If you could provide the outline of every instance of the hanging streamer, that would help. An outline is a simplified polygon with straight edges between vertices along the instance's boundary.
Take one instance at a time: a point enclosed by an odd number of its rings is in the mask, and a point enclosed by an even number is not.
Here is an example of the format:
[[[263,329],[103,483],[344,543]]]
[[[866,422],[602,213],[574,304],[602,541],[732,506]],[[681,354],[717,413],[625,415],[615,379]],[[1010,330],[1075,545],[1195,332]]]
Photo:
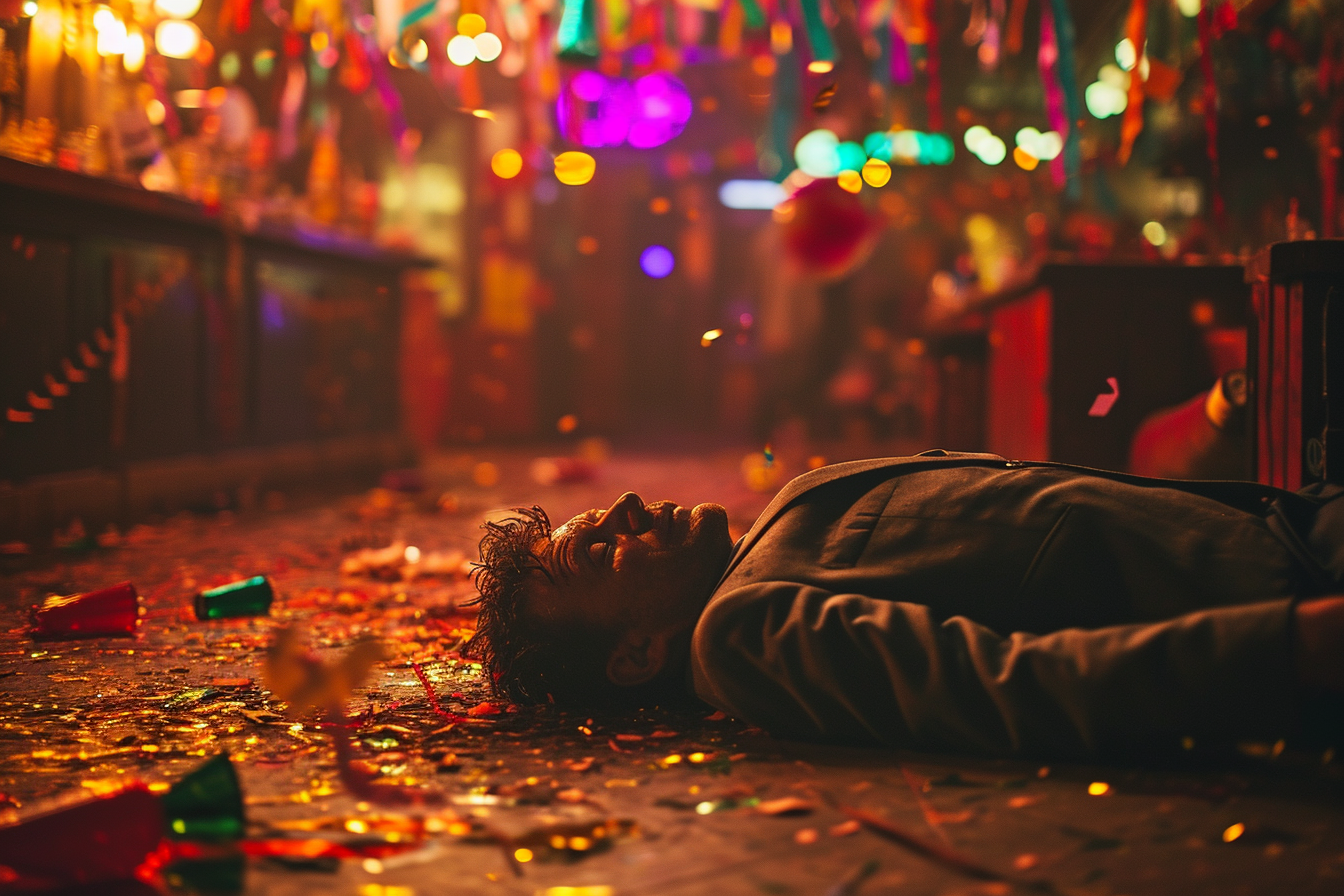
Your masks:
[[[1081,199],[1081,183],[1080,179],[1081,155],[1079,127],[1083,115],[1076,77],[1075,52],[1075,31],[1072,18],[1066,0],[1051,0],[1057,51],[1057,68],[1059,85],[1064,97],[1064,106],[1068,115],[1069,127],[1063,151],[1066,179],[1066,195],[1072,199]]]
[[[588,61],[596,59],[599,54],[599,46],[597,37],[595,0],[564,0],[562,13],[556,32],[556,54],[559,58],[580,61]]]
[[[982,70],[992,71],[997,68],[1001,55],[1002,34],[1006,10],[1005,0],[991,0],[989,16],[985,26],[983,39],[977,54]]]
[[[740,6],[744,16],[744,23],[746,28],[753,29],[759,29],[765,27],[766,23],[766,16],[761,6],[754,0],[740,0]]]
[[[629,0],[605,0],[601,8],[602,14],[602,47],[609,52],[621,52],[630,45],[631,10]]]
[[[897,3],[893,8],[890,23],[890,78],[896,85],[909,85],[913,79],[913,70],[910,58],[910,49],[905,37],[905,25],[902,19],[901,5]]]
[[[389,75],[391,64],[387,54],[379,50],[379,34],[376,29],[373,33],[363,35],[359,38],[362,42],[369,67],[368,74],[378,93],[381,106],[386,112],[390,136],[399,154],[405,151],[404,136],[407,128],[400,96],[391,82]],[[362,11],[355,5],[358,0],[345,0],[347,14],[353,22]],[[354,30],[348,33],[353,36]]]
[[[800,0],[804,18],[804,22],[813,61],[835,63],[837,59],[836,48],[821,16],[819,0]]]
[[[1146,51],[1147,0],[1132,0],[1126,26],[1126,36],[1135,49],[1135,64],[1131,70],[1128,97],[1121,128],[1121,141],[1116,156],[1121,165],[1127,164],[1137,137],[1143,129],[1144,79],[1141,73],[1143,67],[1141,63]]]
[[[726,58],[733,58],[740,55],[742,47],[742,33],[745,22],[745,13],[742,5],[729,1],[725,5],[719,29],[718,41],[721,54]]]
[[[942,131],[944,126],[941,99],[940,58],[938,43],[939,35],[937,17],[937,0],[924,0],[926,63],[927,86],[926,91],[927,119],[930,132],[937,133]]]
[[[1044,92],[1048,120],[1052,129],[1067,138],[1072,130],[1066,111],[1064,97],[1057,74],[1058,48],[1053,17],[1049,6],[1042,6],[1040,38],[1037,61]],[[1062,152],[1049,162],[1052,180],[1056,188],[1063,188],[1067,181]]]
[[[1198,34],[1201,56],[1201,72],[1204,80],[1203,91],[1204,116],[1206,135],[1206,150],[1210,163],[1210,190],[1215,221],[1221,223],[1224,212],[1224,205],[1219,183],[1220,177],[1217,138],[1217,90],[1212,59],[1212,0],[1205,0],[1201,5],[1198,21]]]
[[[1022,50],[1024,24],[1027,6],[1027,0],[1013,0],[1010,8],[1004,44],[1008,53],[1016,54]]]
[[[781,164],[774,176],[775,181],[780,182],[795,169],[792,139],[797,122],[801,91],[798,52],[795,48],[778,57],[771,94],[771,107],[769,121],[769,137],[771,150],[775,153]]]

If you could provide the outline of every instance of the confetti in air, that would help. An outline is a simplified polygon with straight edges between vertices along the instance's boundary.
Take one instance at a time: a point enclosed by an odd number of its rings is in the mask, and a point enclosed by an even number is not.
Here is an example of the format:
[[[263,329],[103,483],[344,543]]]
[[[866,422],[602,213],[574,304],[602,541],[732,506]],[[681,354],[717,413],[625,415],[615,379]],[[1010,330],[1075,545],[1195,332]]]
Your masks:
[[[1109,413],[1119,396],[1118,380],[1114,377],[1108,377],[1106,382],[1112,391],[1108,393],[1101,393],[1096,396],[1088,412],[1090,417],[1104,417]]]

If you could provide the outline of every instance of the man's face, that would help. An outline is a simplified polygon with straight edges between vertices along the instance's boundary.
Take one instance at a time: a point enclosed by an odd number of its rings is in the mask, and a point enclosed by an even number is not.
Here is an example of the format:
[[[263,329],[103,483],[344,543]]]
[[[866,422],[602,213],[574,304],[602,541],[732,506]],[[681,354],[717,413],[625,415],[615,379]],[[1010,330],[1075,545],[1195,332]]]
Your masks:
[[[645,505],[636,494],[624,493],[608,510],[595,509],[579,515],[554,530],[549,541],[538,544],[537,553],[543,570],[528,609],[542,620],[580,622],[610,631],[681,631],[693,626],[726,564],[732,548],[724,507],[704,503],[688,509],[667,501]]]

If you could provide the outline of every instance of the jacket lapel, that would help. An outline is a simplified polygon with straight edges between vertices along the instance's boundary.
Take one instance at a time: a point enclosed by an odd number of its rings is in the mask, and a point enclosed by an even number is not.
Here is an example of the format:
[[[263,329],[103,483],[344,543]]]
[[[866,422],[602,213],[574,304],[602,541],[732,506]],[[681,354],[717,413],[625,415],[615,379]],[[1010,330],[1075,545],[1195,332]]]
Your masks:
[[[798,498],[810,490],[843,478],[886,468],[928,466],[955,466],[993,462],[1003,463],[1005,459],[997,455],[980,453],[951,452],[940,449],[934,449],[914,456],[875,458],[828,465],[798,476],[784,486],[735,547],[727,568],[719,581],[720,585],[736,567],[741,559],[779,515]]]

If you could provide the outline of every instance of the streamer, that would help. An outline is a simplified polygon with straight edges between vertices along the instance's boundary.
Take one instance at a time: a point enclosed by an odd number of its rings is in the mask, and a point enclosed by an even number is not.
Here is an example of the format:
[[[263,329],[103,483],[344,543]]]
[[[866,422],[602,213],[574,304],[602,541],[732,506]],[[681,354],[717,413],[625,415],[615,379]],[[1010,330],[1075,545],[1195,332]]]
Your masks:
[[[1143,129],[1144,79],[1141,74],[1141,62],[1146,49],[1147,0],[1132,0],[1126,26],[1126,35],[1135,49],[1135,63],[1131,71],[1127,103],[1121,127],[1121,140],[1116,159],[1123,165],[1128,162],[1136,139]]]

